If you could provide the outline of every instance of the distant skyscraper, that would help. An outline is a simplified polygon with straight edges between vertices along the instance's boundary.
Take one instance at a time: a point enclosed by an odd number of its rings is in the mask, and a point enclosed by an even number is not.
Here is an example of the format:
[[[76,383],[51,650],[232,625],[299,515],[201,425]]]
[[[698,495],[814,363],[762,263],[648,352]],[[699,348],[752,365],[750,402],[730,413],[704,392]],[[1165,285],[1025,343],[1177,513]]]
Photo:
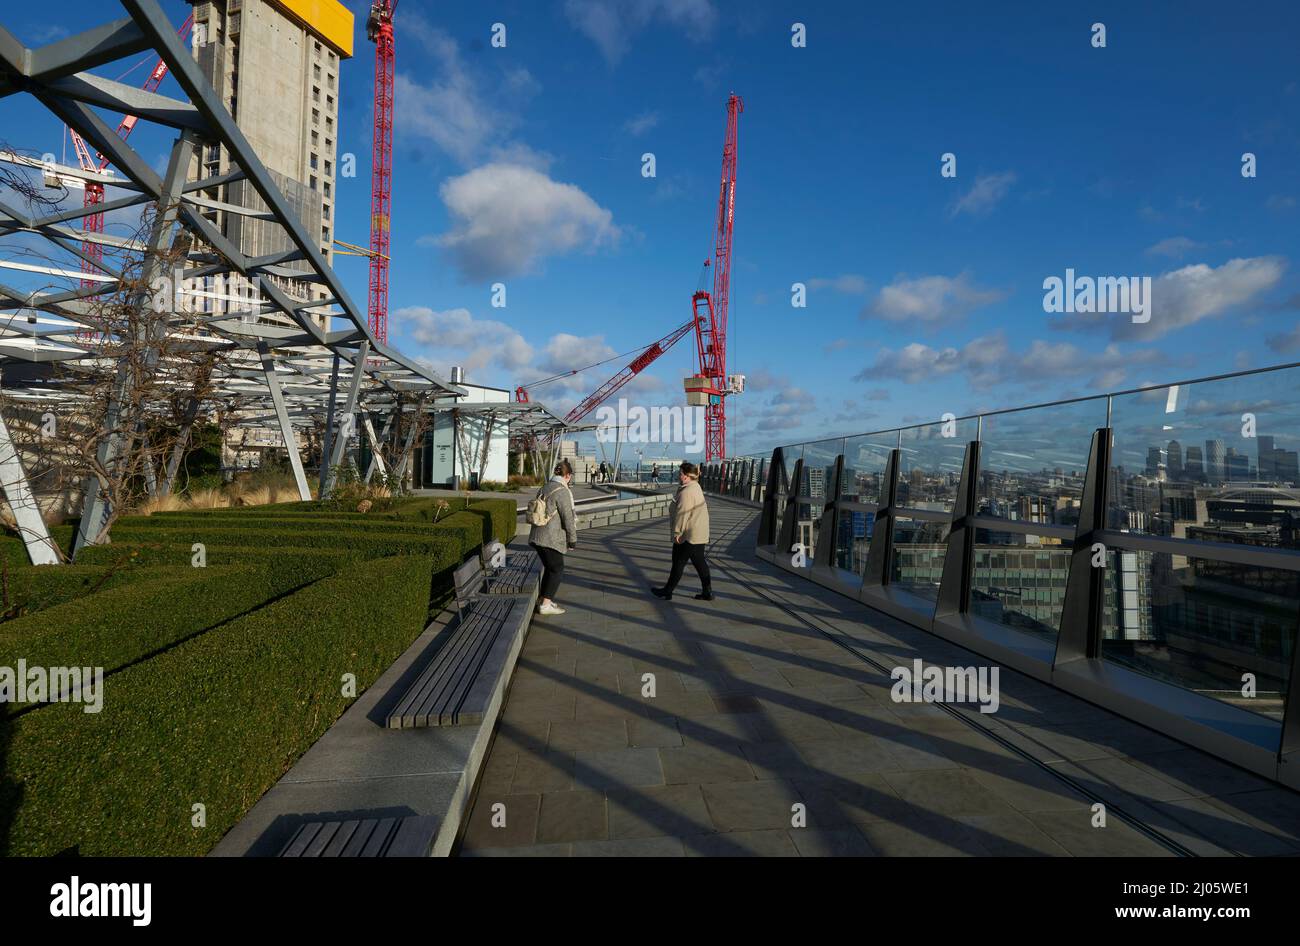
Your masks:
[[[1295,451],[1276,449],[1274,452],[1275,478],[1280,481],[1295,486],[1300,485],[1300,454]]]
[[[1184,478],[1184,467],[1181,444],[1176,440],[1170,440],[1167,449],[1167,466],[1169,480],[1180,481]]]
[[[1204,470],[1202,460],[1202,452],[1200,447],[1196,446],[1189,446],[1187,450],[1184,468],[1184,474],[1187,479],[1192,480],[1199,480],[1204,478]]]
[[[1147,475],[1153,478],[1158,477],[1161,469],[1164,465],[1162,461],[1162,452],[1159,447],[1149,447],[1146,468]]]
[[[1224,479],[1230,482],[1238,482],[1250,480],[1249,458],[1246,454],[1240,453],[1233,447],[1228,447],[1224,459]]]
[[[1258,436],[1257,441],[1257,464],[1259,479],[1266,481],[1272,480],[1276,474],[1275,449],[1275,436],[1268,436]]]
[[[1205,444],[1206,449],[1205,456],[1205,473],[1207,480],[1211,483],[1218,483],[1224,480],[1224,442],[1220,440],[1207,440]]]

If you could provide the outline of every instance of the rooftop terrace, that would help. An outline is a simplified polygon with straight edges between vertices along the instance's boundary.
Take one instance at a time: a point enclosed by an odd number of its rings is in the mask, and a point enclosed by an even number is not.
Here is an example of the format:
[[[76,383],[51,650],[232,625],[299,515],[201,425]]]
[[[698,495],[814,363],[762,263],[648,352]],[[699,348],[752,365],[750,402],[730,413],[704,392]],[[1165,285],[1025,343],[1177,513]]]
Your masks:
[[[1300,850],[1300,807],[1291,791],[1024,675],[1002,668],[999,711],[984,715],[971,705],[895,702],[889,670],[921,660],[928,666],[989,666],[989,660],[767,564],[756,553],[760,513],[740,503],[712,499],[715,602],[695,601],[689,578],[670,603],[651,598],[646,588],[662,579],[668,557],[662,520],[583,531],[561,594],[567,615],[536,618],[520,658],[460,849],[463,855],[1072,855],[1293,854]],[[1105,829],[1093,826],[1098,802],[1106,807]],[[655,696],[645,696],[646,674],[653,674]],[[493,823],[502,804],[505,827]]]

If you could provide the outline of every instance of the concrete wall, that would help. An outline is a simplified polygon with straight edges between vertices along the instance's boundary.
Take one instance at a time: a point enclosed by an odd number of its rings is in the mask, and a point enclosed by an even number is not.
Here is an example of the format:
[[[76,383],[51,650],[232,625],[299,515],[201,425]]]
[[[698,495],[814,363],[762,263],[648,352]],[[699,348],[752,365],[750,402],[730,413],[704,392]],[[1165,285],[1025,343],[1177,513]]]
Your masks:
[[[578,507],[576,518],[578,530],[666,517],[670,514],[672,504],[670,495],[666,494],[661,496],[648,496],[606,504],[589,510]]]

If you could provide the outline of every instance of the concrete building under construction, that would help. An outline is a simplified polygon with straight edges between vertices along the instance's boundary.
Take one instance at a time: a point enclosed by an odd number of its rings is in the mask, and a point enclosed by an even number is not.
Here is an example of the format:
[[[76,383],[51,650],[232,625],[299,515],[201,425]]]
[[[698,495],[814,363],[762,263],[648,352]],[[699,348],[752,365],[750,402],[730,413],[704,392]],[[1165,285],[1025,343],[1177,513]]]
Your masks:
[[[191,46],[207,78],[309,232],[316,237],[326,260],[332,263],[338,165],[340,64],[353,53],[353,15],[337,0],[208,0],[195,4]],[[232,207],[257,208],[263,204],[245,180],[216,184],[202,193],[209,204],[208,215],[248,257],[263,257],[290,249],[282,229]],[[246,313],[245,319],[258,319],[258,295],[241,276],[195,279],[186,288],[196,309],[215,314]],[[318,285],[293,278],[293,273],[307,271],[304,263],[288,262],[268,277],[296,299],[328,301],[330,295]],[[230,169],[229,156],[218,145],[205,145],[195,160],[190,178],[220,180]],[[327,320],[327,305],[312,313],[322,326]]]

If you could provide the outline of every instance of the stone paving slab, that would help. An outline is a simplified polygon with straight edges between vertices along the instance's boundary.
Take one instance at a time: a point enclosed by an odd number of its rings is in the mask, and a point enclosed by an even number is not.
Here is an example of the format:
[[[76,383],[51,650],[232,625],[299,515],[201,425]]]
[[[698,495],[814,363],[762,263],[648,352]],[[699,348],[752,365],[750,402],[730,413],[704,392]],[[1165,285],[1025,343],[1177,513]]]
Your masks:
[[[1197,853],[1300,854],[1300,796],[1003,667],[998,714],[967,714],[974,726],[931,704],[893,702],[890,676],[842,646],[849,643],[886,667],[922,660],[977,667],[987,660],[760,561],[752,552],[756,517],[753,510],[710,498],[715,602],[695,601],[696,580],[690,568],[672,602],[654,600],[647,589],[664,581],[670,552],[663,522],[648,521],[583,531],[557,597],[566,615],[534,619],[459,852],[472,856],[1167,856],[1170,850],[1115,817],[1094,828],[1091,793],[1138,815]],[[763,595],[816,619],[811,628]],[[505,827],[492,827],[493,805],[505,805]],[[647,696],[645,674],[653,674],[654,696]],[[1066,775],[1081,791],[1051,773]]]

